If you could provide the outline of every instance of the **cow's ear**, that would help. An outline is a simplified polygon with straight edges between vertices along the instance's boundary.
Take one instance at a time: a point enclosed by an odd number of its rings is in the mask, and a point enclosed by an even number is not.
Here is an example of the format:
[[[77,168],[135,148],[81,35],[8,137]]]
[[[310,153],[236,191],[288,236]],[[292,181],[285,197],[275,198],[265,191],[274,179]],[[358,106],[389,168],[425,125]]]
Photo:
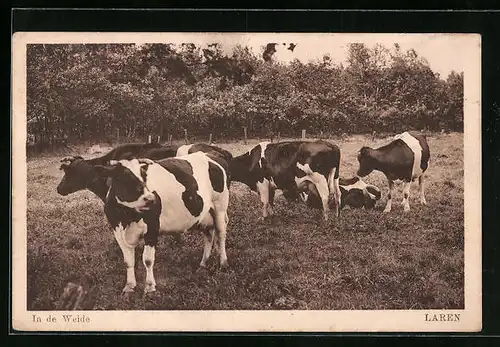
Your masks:
[[[379,188],[375,186],[371,185],[367,185],[366,190],[370,193],[374,195],[376,200],[379,200],[381,197],[381,192]]]
[[[101,177],[111,177],[115,176],[118,171],[120,164],[115,164],[117,165],[95,165],[94,168],[97,174]]]

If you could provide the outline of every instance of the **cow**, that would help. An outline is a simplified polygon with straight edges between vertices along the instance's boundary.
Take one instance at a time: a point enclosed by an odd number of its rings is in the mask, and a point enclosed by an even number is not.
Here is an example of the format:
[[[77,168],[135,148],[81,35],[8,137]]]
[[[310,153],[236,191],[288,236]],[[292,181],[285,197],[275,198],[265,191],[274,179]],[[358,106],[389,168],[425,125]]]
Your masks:
[[[359,177],[354,177],[347,179],[343,178],[339,178],[339,185],[341,193],[341,198],[340,209],[342,210],[345,206],[349,206],[351,208],[363,208],[367,210],[373,209],[376,203],[381,197],[381,192],[379,188],[365,182]],[[307,203],[307,205],[313,208],[322,208],[321,200],[314,186],[311,185],[308,192],[304,191],[300,195],[301,200]]]
[[[403,199],[402,204],[405,212],[410,210],[409,200],[410,184],[418,178],[419,182],[420,196],[420,202],[423,206],[427,204],[424,192],[424,174],[428,168],[430,157],[430,150],[425,136],[408,132],[404,132],[395,136],[390,143],[381,147],[375,149],[365,146],[360,149],[357,157],[359,164],[357,175],[361,177],[367,176],[374,170],[378,170],[385,174],[388,181],[389,189],[387,204],[383,212],[390,212],[392,205],[392,197],[394,193],[394,182],[397,180],[403,180]]]
[[[147,157],[149,152],[160,153],[166,156],[175,156],[177,146],[162,146],[156,143],[133,143],[121,145],[113,149],[104,155],[93,159],[85,159],[80,156],[64,157],[61,161],[60,169],[64,171],[64,175],[56,189],[59,194],[64,196],[82,190],[87,189],[91,191],[99,197],[103,202],[108,188],[105,180],[98,176],[94,170],[94,165],[102,165],[108,163],[112,160],[118,160],[128,158],[135,156]]]
[[[114,236],[122,251],[127,270],[126,284],[122,292],[133,292],[136,286],[135,269],[135,248],[142,236],[144,240],[143,263],[146,269],[146,275],[144,293],[155,292],[156,286],[153,270],[157,241],[160,233],[182,233],[197,229],[203,232],[205,242],[200,266],[205,267],[212,250],[214,238],[217,238],[219,245],[220,267],[229,267],[225,247],[228,218],[227,211],[229,200],[229,191],[227,187],[227,175],[228,165],[221,156],[197,152],[188,155],[165,159],[155,162],[149,159],[139,159],[112,161],[107,165],[96,165],[95,169],[99,176],[111,182],[106,194],[104,211],[108,222],[114,230]]]
[[[262,204],[262,218],[266,219],[273,211],[275,190],[280,188],[288,199],[295,199],[301,192],[309,189],[309,183],[315,186],[321,199],[324,221],[328,220],[329,204],[330,195],[333,194],[335,201],[335,215],[339,217],[340,193],[339,182],[340,150],[338,146],[325,141],[285,141],[276,143],[266,142],[261,142],[244,154],[234,157],[230,164],[231,180],[246,184],[249,188],[259,194]]]
[[[97,175],[93,169],[95,165],[103,165],[113,160],[140,158],[146,158],[154,160],[158,160],[199,151],[221,155],[228,163],[232,158],[232,154],[213,145],[200,144],[176,146],[174,145],[162,145],[154,143],[155,144],[126,144],[118,146],[103,156],[92,159],[85,159],[80,156],[66,157],[62,159],[60,169],[64,171],[64,175],[56,190],[59,194],[64,196],[82,190],[87,189],[93,192],[103,201],[108,188],[106,181]]]

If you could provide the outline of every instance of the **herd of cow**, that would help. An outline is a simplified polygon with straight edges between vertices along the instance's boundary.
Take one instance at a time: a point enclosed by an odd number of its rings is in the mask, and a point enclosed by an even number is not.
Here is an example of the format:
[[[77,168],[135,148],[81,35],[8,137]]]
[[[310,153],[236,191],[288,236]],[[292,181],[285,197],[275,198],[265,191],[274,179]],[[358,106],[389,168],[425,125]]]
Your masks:
[[[332,206],[337,218],[344,206],[371,209],[381,197],[380,189],[364,182],[361,178],[376,170],[383,172],[388,180],[389,190],[385,212],[390,212],[395,180],[404,181],[403,200],[404,211],[409,211],[409,193],[410,183],[419,178],[420,202],[426,204],[424,192],[424,174],[428,165],[430,154],[428,145],[424,136],[405,132],[394,137],[390,143],[377,149],[362,147],[358,154],[359,168],[356,176],[350,179],[341,179],[339,175],[341,152],[338,146],[326,141],[305,141],[261,142],[246,153],[236,156],[225,150],[215,146],[201,143],[177,146],[156,144],[123,144],[98,158],[85,159],[80,156],[67,157],[61,160],[64,175],[56,190],[63,196],[85,189],[92,191],[104,202],[104,212],[122,251],[127,270],[127,280],[123,292],[132,292],[136,286],[135,270],[135,247],[144,238],[143,263],[146,269],[145,292],[155,291],[156,282],[153,273],[157,240],[160,233],[181,233],[195,229],[201,231],[204,237],[204,248],[200,266],[204,268],[214,246],[218,249],[221,267],[228,267],[225,243],[228,218],[229,193],[232,181],[244,183],[260,196],[263,219],[273,212],[275,192],[278,188],[288,200],[306,202],[309,206],[321,209],[323,218],[327,220]]]

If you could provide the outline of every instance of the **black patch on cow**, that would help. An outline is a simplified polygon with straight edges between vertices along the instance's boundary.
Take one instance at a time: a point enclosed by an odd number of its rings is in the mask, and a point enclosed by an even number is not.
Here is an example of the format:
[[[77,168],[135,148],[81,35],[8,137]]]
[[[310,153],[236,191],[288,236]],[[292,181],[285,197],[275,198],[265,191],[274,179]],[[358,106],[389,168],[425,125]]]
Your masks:
[[[340,178],[339,181],[339,185],[347,186],[352,185],[360,181],[359,177],[352,177],[354,178],[346,179]]]
[[[224,188],[224,174],[221,168],[215,164],[211,162],[209,162],[209,176],[211,183],[212,187],[215,191],[220,193],[223,192]]]
[[[140,173],[141,177],[145,183],[147,179],[147,172],[148,166],[147,164],[145,165],[141,165],[140,169]]]
[[[343,201],[343,205],[347,205],[354,208],[360,208],[364,206],[365,204],[365,198],[363,190],[358,188],[351,188],[351,189],[341,196],[341,201]]]
[[[233,158],[232,154],[230,152],[216,146],[206,144],[202,143],[198,143],[191,146],[188,151],[189,154],[201,151],[217,162],[226,170],[228,170],[228,166]],[[220,159],[223,159],[223,161],[219,162]]]
[[[378,170],[384,173],[388,179],[393,181],[399,179],[407,182],[411,180],[414,156],[413,152],[407,144],[402,139],[396,139],[388,144],[374,150],[361,152],[358,158],[360,162],[360,169],[362,166],[365,171],[367,167],[372,170]]]
[[[423,173],[427,170],[430,157],[430,150],[427,142],[425,137],[422,135],[418,134],[414,134],[412,133],[411,135],[418,140],[419,143],[422,149],[422,153],[420,167],[422,170]]]
[[[113,193],[110,192],[110,194],[106,200],[104,211],[108,221],[108,222],[114,230],[121,223],[125,230],[132,222],[139,222],[142,218],[147,227],[147,232],[144,236],[145,244],[151,246],[156,246],[159,233],[159,223],[162,204],[159,196],[156,192],[152,192],[155,196],[155,201],[150,206],[149,210],[138,212],[135,210],[124,206],[118,203]]]
[[[193,169],[190,163],[183,159],[169,158],[157,162],[162,167],[174,175],[177,181],[185,187],[185,190],[182,194],[182,198],[185,205],[188,210],[194,217],[198,217],[202,211],[203,207],[203,201],[201,197],[198,193],[198,184],[193,175]]]
[[[171,158],[176,156],[177,150],[180,146],[164,146],[162,147],[157,147],[151,148],[146,151],[143,153],[141,153],[140,157],[147,158],[153,160],[159,160],[167,158]]]
[[[157,245],[158,238],[160,230],[160,217],[162,206],[161,199],[157,193],[153,191],[155,198],[154,204],[152,205],[148,211],[143,212],[144,216],[144,221],[147,226],[147,232],[144,236],[145,245],[153,246]]]

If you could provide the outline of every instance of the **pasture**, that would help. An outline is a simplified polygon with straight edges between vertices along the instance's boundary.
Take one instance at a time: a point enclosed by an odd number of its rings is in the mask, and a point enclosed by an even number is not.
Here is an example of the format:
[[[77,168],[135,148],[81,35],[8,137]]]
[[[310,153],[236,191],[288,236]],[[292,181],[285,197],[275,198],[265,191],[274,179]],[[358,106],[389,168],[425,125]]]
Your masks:
[[[230,270],[219,271],[217,257],[213,254],[206,270],[197,271],[202,252],[203,237],[197,233],[185,234],[181,244],[169,236],[161,235],[156,253],[155,272],[157,291],[147,296],[142,294],[145,272],[142,263],[142,245],[136,249],[136,273],[138,285],[135,293],[128,297],[121,296],[121,291],[125,282],[125,269],[121,252],[105,219],[102,202],[90,192],[83,191],[64,197],[57,194],[56,187],[63,175],[59,168],[61,155],[41,156],[28,160],[27,223],[28,292],[27,303],[28,310],[53,310],[67,281],[85,276],[91,279],[99,289],[95,309],[100,310],[261,310],[292,309],[316,310],[329,309],[435,309],[464,307],[464,262],[463,133],[428,135],[431,157],[426,177],[426,195],[428,206],[420,206],[418,199],[418,184],[413,182],[410,194],[410,212],[404,214],[400,203],[402,199],[401,185],[397,185],[391,214],[383,214],[388,187],[384,175],[376,171],[365,178],[365,182],[377,185],[382,191],[382,197],[372,211],[343,209],[339,221],[332,216],[328,222],[322,221],[321,212],[297,203],[287,203],[280,195],[276,198],[275,215],[265,221],[261,221],[260,199],[242,184],[233,183],[231,188],[227,248]],[[377,146],[388,140],[358,135],[335,141],[342,150],[340,177],[352,177],[357,169],[356,153],[362,145]],[[241,142],[215,144],[238,155],[255,145],[258,140],[250,140],[246,146]]]

